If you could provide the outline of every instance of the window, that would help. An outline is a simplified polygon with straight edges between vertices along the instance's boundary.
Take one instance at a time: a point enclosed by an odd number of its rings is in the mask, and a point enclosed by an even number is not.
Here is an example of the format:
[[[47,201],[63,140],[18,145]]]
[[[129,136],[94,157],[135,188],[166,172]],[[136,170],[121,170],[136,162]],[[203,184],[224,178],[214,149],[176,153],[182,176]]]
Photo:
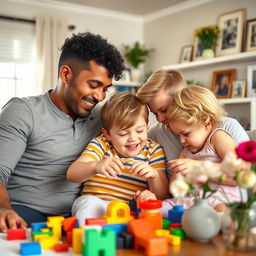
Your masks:
[[[35,95],[36,91],[35,74],[35,44],[34,31],[35,27],[34,24],[19,22],[0,20],[0,88],[0,108],[2,108],[9,99],[16,96],[19,97],[23,97],[33,95]]]

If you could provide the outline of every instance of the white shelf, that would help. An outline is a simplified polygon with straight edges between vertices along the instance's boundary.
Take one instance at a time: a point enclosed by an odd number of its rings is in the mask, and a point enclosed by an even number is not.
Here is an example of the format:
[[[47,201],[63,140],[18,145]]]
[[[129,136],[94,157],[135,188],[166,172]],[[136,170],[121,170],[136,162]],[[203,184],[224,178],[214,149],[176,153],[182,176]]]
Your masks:
[[[207,66],[214,65],[219,63],[223,63],[226,64],[230,62],[234,63],[235,62],[246,62],[255,60],[256,62],[256,51],[252,51],[250,52],[244,52],[232,55],[217,57],[210,59],[206,59],[185,63],[170,65],[164,66],[161,68],[166,69],[175,69],[182,70],[196,68],[202,66]]]
[[[247,103],[251,103],[255,101],[256,101],[256,97],[248,97],[244,98],[233,98],[223,99],[219,99],[219,101],[223,104],[232,104]]]
[[[113,81],[113,85],[116,86],[120,86],[135,87],[140,87],[141,85],[140,83],[133,81],[128,82],[124,81]]]

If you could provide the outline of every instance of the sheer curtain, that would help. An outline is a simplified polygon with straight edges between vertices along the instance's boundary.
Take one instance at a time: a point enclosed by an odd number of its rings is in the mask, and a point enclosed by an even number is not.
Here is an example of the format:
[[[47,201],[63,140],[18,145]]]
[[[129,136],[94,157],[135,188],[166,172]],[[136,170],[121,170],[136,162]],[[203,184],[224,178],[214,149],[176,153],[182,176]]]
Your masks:
[[[36,80],[37,94],[41,94],[46,92],[48,90],[55,87],[57,82],[58,68],[58,61],[60,53],[60,49],[63,44],[65,39],[67,36],[67,23],[66,19],[49,16],[36,16],[36,64]]]

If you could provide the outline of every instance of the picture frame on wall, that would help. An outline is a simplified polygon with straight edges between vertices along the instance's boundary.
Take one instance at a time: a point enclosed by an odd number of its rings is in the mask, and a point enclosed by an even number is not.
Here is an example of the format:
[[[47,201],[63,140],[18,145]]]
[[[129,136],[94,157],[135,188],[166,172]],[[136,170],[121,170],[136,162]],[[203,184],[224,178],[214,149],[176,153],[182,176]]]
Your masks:
[[[192,55],[193,46],[191,45],[186,45],[188,46],[183,46],[181,50],[180,61],[180,63],[186,63],[191,61]]]
[[[243,35],[243,31],[245,19],[245,9],[243,8],[244,9],[240,9],[218,15],[217,21],[217,25],[220,30],[220,34],[217,40],[216,51],[216,56],[221,56],[239,53],[241,52]]]
[[[231,70],[215,71],[213,74],[211,86],[211,90],[215,95],[218,99],[225,98],[230,98],[232,95],[232,91],[233,81],[235,80],[236,70],[234,69],[229,69]]]
[[[196,28],[194,32],[193,45],[193,51],[192,60],[194,61],[203,59],[202,55],[203,53],[203,47],[201,43],[199,38],[195,36],[195,31],[197,30]]]
[[[256,19],[251,19],[246,22],[247,33],[246,34],[246,51],[252,51],[256,50]]]
[[[232,93],[232,98],[242,98],[246,96],[246,80],[237,80],[233,82]]]
[[[250,97],[255,97],[256,95],[256,65],[249,65],[247,68],[247,96]]]

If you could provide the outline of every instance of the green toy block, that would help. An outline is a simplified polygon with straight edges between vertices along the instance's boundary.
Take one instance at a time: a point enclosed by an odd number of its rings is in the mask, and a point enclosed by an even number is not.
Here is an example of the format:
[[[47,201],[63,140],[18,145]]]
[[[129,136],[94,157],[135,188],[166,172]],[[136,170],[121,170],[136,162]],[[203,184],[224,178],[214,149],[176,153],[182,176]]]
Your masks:
[[[165,229],[166,230],[170,227],[171,223],[169,220],[163,219],[162,222],[162,229]]]
[[[86,239],[85,244],[82,249],[83,256],[115,256],[116,254],[116,232],[112,230],[108,229],[104,229],[100,231],[94,229],[90,229],[92,230],[86,230]]]
[[[186,234],[184,230],[185,229],[179,228],[175,228],[171,230],[171,234],[177,236],[178,236],[182,239],[180,240],[184,240],[186,238]]]

